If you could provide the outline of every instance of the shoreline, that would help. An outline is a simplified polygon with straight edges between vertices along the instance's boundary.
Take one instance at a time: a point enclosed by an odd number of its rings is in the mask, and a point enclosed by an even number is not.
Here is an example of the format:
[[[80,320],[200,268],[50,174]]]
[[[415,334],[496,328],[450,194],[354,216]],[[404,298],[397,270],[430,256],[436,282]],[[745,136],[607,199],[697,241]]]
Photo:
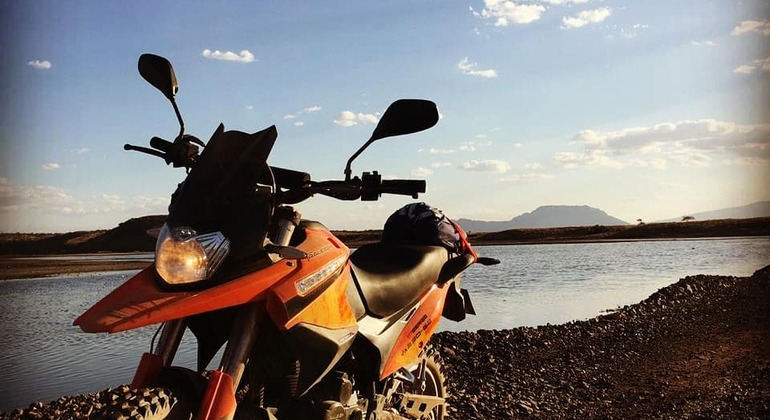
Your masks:
[[[135,270],[140,270],[149,266],[153,262],[133,260],[117,261],[79,261],[75,259],[36,259],[36,257],[25,256],[17,258],[0,257],[0,281],[9,280],[16,280],[51,277],[96,272],[105,272]],[[44,258],[49,256],[41,256],[38,258]]]
[[[147,252],[93,252],[91,253],[56,254],[14,255],[0,255],[0,280],[14,280],[51,277],[93,272],[103,272],[133,270],[141,270],[151,265],[153,261],[139,258]],[[486,241],[473,242],[475,246],[502,246],[576,244],[638,242],[690,241],[717,240],[734,240],[766,238],[770,241],[770,236],[726,236],[722,237],[647,238],[613,239],[576,239],[516,241],[512,240]],[[367,241],[350,241],[346,243],[350,248],[355,248],[371,242]],[[116,256],[121,260],[104,260],[104,257]],[[89,255],[95,258],[89,261]],[[136,255],[136,259],[129,258]]]

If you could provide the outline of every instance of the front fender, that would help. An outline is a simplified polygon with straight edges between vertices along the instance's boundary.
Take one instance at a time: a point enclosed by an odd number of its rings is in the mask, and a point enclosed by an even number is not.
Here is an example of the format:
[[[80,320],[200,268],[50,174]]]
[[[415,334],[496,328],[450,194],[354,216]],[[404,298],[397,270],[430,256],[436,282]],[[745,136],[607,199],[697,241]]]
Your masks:
[[[265,299],[267,290],[277,282],[295,272],[296,268],[290,264],[280,263],[259,271],[227,282],[208,289],[195,291],[166,291],[161,289],[155,280],[155,267],[150,266],[127,281],[94,305],[74,321],[74,325],[78,326],[85,332],[108,332],[113,333],[234,306]]]

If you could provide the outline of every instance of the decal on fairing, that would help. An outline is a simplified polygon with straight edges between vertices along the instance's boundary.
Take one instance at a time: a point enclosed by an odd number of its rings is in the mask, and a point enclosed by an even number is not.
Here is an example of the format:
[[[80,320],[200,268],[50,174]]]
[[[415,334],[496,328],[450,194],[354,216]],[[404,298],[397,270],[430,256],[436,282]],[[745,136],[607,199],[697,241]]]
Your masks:
[[[411,349],[417,343],[417,348],[421,350],[424,347],[425,343],[424,341],[420,339],[423,335],[429,328],[432,323],[432,321],[427,314],[423,314],[421,318],[414,326],[410,331],[409,334],[411,337],[404,348],[401,352],[401,356],[405,356]]]

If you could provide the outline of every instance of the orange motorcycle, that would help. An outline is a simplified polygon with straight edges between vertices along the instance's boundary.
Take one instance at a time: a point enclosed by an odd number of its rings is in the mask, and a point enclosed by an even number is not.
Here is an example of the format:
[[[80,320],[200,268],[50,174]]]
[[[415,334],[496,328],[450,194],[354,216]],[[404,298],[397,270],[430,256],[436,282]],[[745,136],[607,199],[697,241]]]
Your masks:
[[[500,261],[477,256],[461,229],[436,211],[432,220],[440,223],[436,238],[416,237],[407,212],[401,211],[400,232],[373,244],[362,246],[353,252],[320,223],[303,219],[292,205],[319,194],[342,200],[376,200],[383,194],[400,194],[415,197],[425,190],[425,180],[384,180],[376,171],[351,178],[351,162],[375,140],[429,129],[439,120],[435,103],[413,99],[396,100],[383,114],[370,139],[347,161],[344,180],[313,181],[308,173],[270,166],[266,161],[277,136],[275,125],[254,134],[226,130],[220,125],[207,144],[186,133],[175,98],[178,88],[172,65],[163,57],[144,53],[139,60],[139,74],[171,100],[182,130],[173,142],[152,137],[149,148],[125,144],[124,149],[148,153],[187,170],[187,176],[171,197],[168,217],[157,238],[155,262],[99,301],[74,322],[85,332],[118,332],[160,323],[149,352],[143,355],[130,387],[166,390],[172,396],[162,404],[137,403],[135,418],[261,419],[440,419],[445,416],[447,391],[440,359],[428,343],[442,316],[458,322],[473,311],[467,291],[459,286],[461,273],[473,263],[492,264]],[[197,339],[197,371],[172,365],[181,338],[188,328]],[[219,368],[207,372],[206,368],[224,345]]]

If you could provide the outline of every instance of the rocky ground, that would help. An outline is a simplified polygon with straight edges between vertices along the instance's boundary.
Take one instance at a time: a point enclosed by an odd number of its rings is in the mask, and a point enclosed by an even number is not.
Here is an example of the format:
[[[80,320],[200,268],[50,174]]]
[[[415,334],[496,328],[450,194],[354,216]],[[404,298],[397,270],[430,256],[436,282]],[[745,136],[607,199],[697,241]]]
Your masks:
[[[449,414],[456,419],[574,418],[585,419],[765,419],[770,418],[770,270],[770,265],[749,277],[691,276],[660,290],[641,303],[625,307],[591,320],[534,328],[438,334],[433,339],[445,362],[451,393]],[[145,399],[150,408],[167,404],[166,397],[129,391],[127,386],[84,396],[64,397],[46,404],[34,403],[27,408],[0,414],[0,419],[82,418],[99,417],[98,413],[114,412],[107,418],[121,418],[120,408],[128,399]]]
[[[612,418],[675,419],[770,419],[770,270],[769,266],[749,277],[691,276],[660,290],[642,302],[594,319],[553,326],[469,333],[441,333],[434,340],[444,357],[451,382],[450,414],[460,419],[565,418],[596,419]]]

